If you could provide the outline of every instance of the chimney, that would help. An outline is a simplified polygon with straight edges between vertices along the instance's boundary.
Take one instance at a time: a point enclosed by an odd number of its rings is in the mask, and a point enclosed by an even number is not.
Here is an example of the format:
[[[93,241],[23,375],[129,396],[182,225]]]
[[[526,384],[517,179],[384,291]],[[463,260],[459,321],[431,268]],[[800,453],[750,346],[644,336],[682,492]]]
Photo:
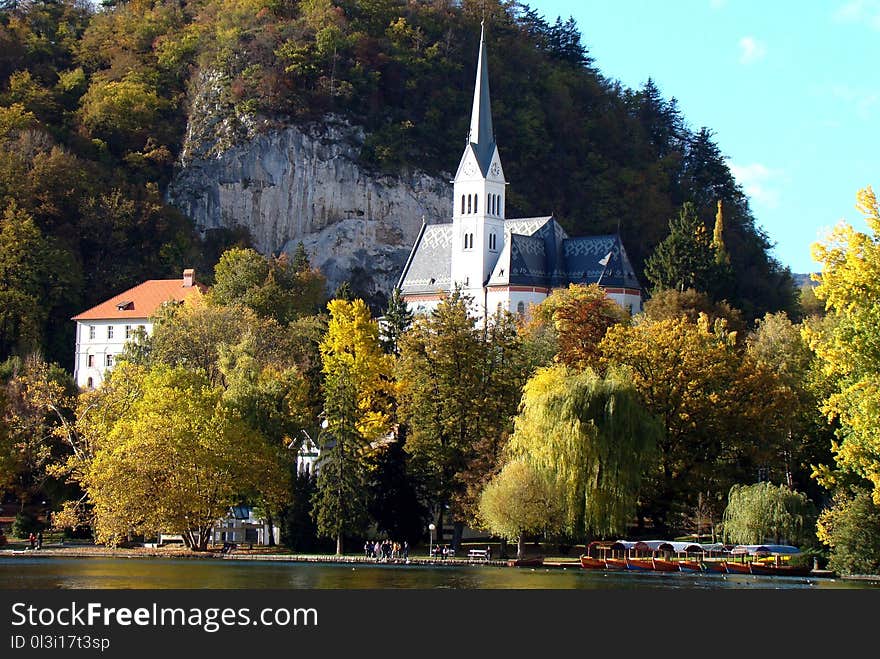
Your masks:
[[[194,269],[189,268],[183,271],[183,287],[188,288],[193,286],[194,282],[195,273]]]

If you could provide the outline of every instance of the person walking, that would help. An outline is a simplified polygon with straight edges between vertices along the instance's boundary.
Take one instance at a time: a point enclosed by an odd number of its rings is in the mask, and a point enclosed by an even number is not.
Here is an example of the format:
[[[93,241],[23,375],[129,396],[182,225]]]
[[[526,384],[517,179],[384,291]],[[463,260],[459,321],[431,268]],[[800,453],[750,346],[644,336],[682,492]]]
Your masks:
[[[35,533],[31,532],[28,539],[29,543],[29,547],[32,551],[35,547],[36,542],[36,538]]]

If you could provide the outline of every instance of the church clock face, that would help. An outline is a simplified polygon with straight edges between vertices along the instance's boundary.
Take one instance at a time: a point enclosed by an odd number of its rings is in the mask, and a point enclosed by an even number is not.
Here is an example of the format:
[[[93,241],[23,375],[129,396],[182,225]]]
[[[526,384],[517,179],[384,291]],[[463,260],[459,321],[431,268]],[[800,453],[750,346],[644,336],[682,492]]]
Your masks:
[[[500,177],[501,173],[501,168],[499,164],[500,163],[494,162],[496,163],[493,163],[490,169],[490,173],[494,176],[496,177]]]
[[[473,162],[467,162],[464,166],[463,171],[465,175],[471,176],[476,173],[476,168]]]

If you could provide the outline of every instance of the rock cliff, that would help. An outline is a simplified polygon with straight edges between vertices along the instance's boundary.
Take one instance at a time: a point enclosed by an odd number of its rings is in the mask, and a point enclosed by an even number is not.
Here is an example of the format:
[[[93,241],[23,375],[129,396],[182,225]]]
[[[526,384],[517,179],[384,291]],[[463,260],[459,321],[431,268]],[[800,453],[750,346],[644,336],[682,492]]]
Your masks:
[[[192,102],[188,131],[179,166],[167,193],[169,201],[194,220],[200,230],[241,225],[250,230],[256,248],[265,253],[292,250],[302,240],[314,264],[324,272],[331,288],[348,279],[356,291],[380,298],[394,287],[424,218],[430,223],[451,220],[451,184],[418,171],[389,176],[368,172],[357,161],[365,137],[362,130],[332,116],[319,124],[304,126],[272,126],[217,112],[218,86],[203,78],[202,90]]]

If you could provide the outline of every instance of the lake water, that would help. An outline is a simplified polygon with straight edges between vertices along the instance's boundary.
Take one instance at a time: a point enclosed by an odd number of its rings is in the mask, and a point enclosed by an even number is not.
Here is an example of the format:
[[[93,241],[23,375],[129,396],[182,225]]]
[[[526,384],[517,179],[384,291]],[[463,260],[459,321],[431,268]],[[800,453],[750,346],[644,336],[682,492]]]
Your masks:
[[[575,566],[568,568],[517,568],[486,566],[423,566],[304,563],[300,562],[145,558],[116,558],[2,557],[0,561],[0,588],[11,589],[245,589],[534,589],[691,589],[706,590],[731,589],[880,589],[880,581],[860,581],[806,577],[759,577],[744,575],[609,572],[585,570]]]

